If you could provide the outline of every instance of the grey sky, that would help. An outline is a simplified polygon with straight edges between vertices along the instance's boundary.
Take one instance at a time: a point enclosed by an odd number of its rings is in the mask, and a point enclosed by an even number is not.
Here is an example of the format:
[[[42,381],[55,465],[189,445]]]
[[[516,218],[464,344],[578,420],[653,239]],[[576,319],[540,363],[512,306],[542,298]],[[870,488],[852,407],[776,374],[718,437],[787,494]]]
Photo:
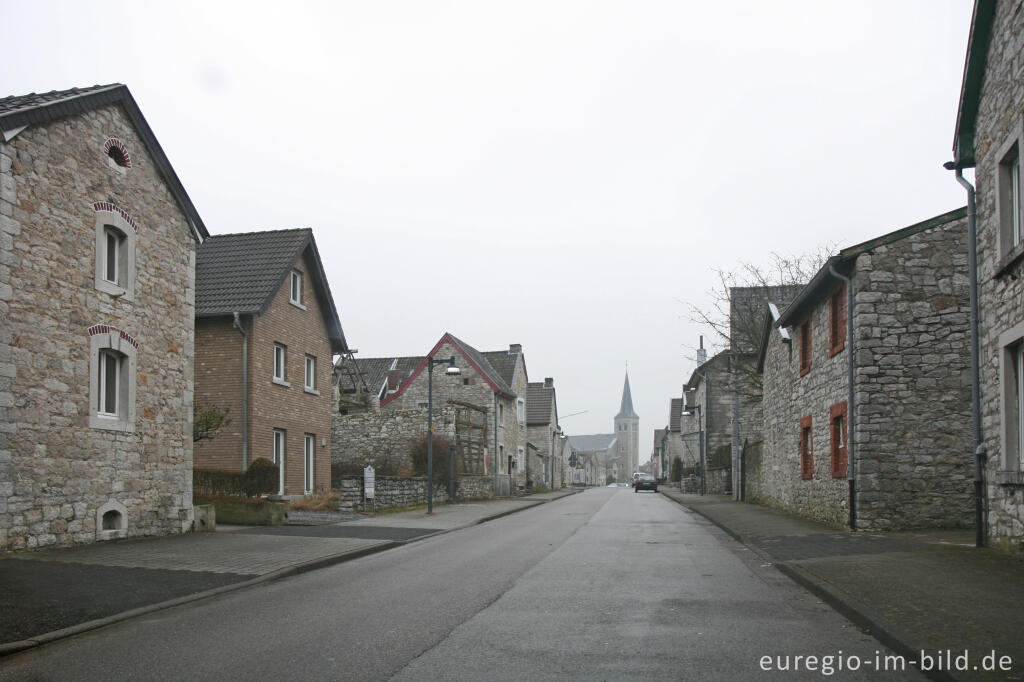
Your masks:
[[[806,2],[386,2],[264,3],[32,2],[1,0],[6,29],[0,96],[115,82],[127,83],[212,234],[312,226],[348,338],[363,356],[425,354],[446,330],[484,351],[522,342],[531,381],[554,376],[561,413],[589,411],[563,422],[567,433],[610,432],[628,361],[635,408],[641,418],[641,461],[650,453],[651,431],[667,423],[669,401],[693,369],[692,350],[702,330],[688,320],[686,301],[705,306],[716,268],[731,268],[739,261],[768,262],[769,253],[800,254],[824,244],[851,245],[965,204],[964,194],[941,164],[949,158],[971,9],[969,0]]]

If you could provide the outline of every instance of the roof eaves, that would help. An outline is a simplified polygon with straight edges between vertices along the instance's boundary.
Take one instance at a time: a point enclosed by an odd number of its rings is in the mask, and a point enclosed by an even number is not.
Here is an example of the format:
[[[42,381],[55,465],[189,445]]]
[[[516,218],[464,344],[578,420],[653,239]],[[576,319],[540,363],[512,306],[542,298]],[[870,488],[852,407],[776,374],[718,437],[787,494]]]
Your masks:
[[[984,78],[986,60],[996,9],[997,0],[976,0],[973,12],[956,121],[953,146],[954,163],[957,168],[967,168],[975,166],[975,130],[980,101],[981,90]]]

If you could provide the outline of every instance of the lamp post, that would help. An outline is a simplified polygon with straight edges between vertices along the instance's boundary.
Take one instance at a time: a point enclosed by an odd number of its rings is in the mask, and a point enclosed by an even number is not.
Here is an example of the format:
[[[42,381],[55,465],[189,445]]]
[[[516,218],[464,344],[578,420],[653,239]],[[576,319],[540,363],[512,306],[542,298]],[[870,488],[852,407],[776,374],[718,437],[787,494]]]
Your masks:
[[[460,370],[455,364],[455,355],[447,359],[437,360],[428,356],[428,423],[427,446],[427,480],[428,514],[432,514],[433,474],[433,461],[432,448],[433,440],[432,407],[432,375],[434,365],[448,364],[445,372],[446,376],[455,376],[461,374]],[[450,478],[453,490],[454,466],[453,462]],[[453,496],[452,490],[449,499]]]

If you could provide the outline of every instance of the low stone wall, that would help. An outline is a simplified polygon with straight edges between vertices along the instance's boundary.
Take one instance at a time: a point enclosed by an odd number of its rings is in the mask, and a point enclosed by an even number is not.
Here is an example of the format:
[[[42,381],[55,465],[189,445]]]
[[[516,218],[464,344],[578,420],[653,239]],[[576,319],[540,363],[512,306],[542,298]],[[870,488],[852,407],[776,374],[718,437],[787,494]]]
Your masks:
[[[705,480],[705,494],[726,494],[731,492],[731,467],[724,467],[722,468],[708,468]],[[699,494],[701,487],[701,477],[697,475],[683,476],[679,485],[681,492],[688,494]]]
[[[375,481],[374,497],[371,508],[380,509],[421,505],[427,503],[427,477],[404,477],[376,476]],[[332,488],[340,494],[339,509],[346,511],[362,511],[368,508],[364,499],[363,477],[343,477],[332,482]],[[459,476],[456,480],[456,501],[493,497],[493,476]],[[445,503],[448,499],[448,488],[443,484],[435,484],[433,491],[433,504]]]

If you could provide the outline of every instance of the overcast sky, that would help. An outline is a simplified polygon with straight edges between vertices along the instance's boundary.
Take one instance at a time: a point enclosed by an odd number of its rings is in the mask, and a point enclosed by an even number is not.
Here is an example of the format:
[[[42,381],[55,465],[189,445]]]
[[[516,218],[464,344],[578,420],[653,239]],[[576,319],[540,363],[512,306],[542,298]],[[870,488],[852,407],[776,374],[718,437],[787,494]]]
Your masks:
[[[972,4],[969,0],[732,1],[728,2],[527,2],[117,2],[0,0],[5,22],[0,97],[116,82],[127,84],[212,234],[312,226],[349,343],[364,357],[425,354],[446,330],[485,352],[523,343],[530,380],[554,377],[560,411],[569,434],[611,432],[628,362],[635,409],[641,417],[641,461],[647,461],[654,429],[667,424],[669,403],[695,367],[693,350],[703,329],[689,320],[689,304],[707,308],[716,270],[814,250],[821,245],[849,246],[962,206],[966,195],[942,166],[950,154]]]

